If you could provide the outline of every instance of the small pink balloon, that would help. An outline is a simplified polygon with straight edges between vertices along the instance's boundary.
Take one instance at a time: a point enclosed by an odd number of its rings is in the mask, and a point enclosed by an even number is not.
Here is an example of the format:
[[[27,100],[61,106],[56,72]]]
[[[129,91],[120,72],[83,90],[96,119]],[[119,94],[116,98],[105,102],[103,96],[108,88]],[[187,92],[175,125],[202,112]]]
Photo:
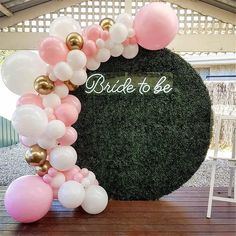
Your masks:
[[[91,40],[95,42],[96,42],[97,39],[101,37],[101,34],[103,30],[102,30],[101,26],[97,25],[93,24],[95,25],[92,25],[86,28],[84,32],[84,36],[89,40]]]
[[[39,47],[39,54],[42,59],[47,63],[51,65],[54,65],[61,61],[66,61],[67,55],[69,51],[66,45],[61,39],[54,37],[51,36],[44,39],[41,43]]]
[[[63,174],[65,175],[66,181],[73,180],[75,175],[80,171],[80,168],[79,167],[75,165],[75,166],[68,170],[69,171],[64,171]]]
[[[49,114],[48,117],[48,121],[51,121],[56,119],[56,116],[53,114]]]
[[[139,45],[146,49],[153,50],[158,50],[163,48],[167,46],[174,38],[178,31],[178,19],[174,10],[169,6],[165,4],[161,3],[151,3],[143,7],[142,7],[136,15],[134,21],[134,26],[136,38]]]
[[[81,182],[82,178],[83,180],[83,175],[80,173],[78,173],[74,175],[73,179],[78,182]]]
[[[86,54],[87,57],[91,57],[95,55],[96,54],[98,49],[97,48],[95,42],[91,40],[85,40],[84,44],[83,45],[82,51]]]
[[[79,114],[81,110],[81,104],[80,100],[75,96],[73,95],[69,95],[67,96],[63,98],[62,97],[61,103],[67,103],[75,106]]]
[[[33,104],[42,108],[43,108],[42,99],[39,95],[28,93],[29,94],[25,94],[20,97],[17,102],[17,106],[19,106],[29,104]]]
[[[105,30],[106,31],[102,31],[101,35],[101,39],[105,40],[104,41],[108,40],[110,36],[109,31]]]
[[[51,177],[55,177],[57,175],[58,171],[56,169],[52,168],[51,167],[48,171],[48,173]]]
[[[58,138],[58,142],[61,143],[59,144],[65,146],[69,146],[73,144],[77,139],[78,135],[76,130],[72,127],[67,127],[66,130],[66,132],[64,136],[59,139]]]
[[[134,36],[130,38],[129,41],[130,44],[137,44],[137,41],[136,36]]]
[[[58,198],[58,193],[59,189],[53,189],[53,199],[57,200]]]
[[[69,104],[67,103],[63,103],[56,107],[54,111],[56,118],[62,121],[67,127],[70,126],[76,122],[78,118],[78,112],[74,105]]]
[[[89,174],[89,170],[86,168],[82,168],[81,170],[81,174],[85,177]]]
[[[48,184],[52,181],[52,177],[48,174],[47,174],[43,176],[43,181]]]
[[[130,39],[128,37],[122,44],[125,46],[129,45],[130,41]]]
[[[25,223],[34,222],[40,219],[47,214],[51,206],[53,198],[53,193],[51,187],[43,181],[41,177],[37,176],[33,176],[27,175],[29,176],[24,176],[17,179],[12,182],[8,188],[6,192],[4,201],[6,210],[10,216],[19,222]]]

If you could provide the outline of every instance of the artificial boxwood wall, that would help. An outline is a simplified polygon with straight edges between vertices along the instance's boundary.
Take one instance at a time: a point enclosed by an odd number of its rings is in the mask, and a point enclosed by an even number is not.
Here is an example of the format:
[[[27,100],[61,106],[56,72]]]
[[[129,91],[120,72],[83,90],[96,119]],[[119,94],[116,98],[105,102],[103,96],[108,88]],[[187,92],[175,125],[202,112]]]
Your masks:
[[[206,88],[200,77],[192,67],[178,55],[167,49],[156,51],[151,51],[140,48],[139,54],[133,60],[128,60],[122,57],[112,58],[107,62],[102,64],[98,70],[89,74],[110,72],[114,73],[127,72],[131,74],[148,72],[173,73],[173,90],[168,94],[153,94],[153,92],[143,95],[137,92],[129,94],[109,94],[105,92],[101,94],[86,94],[83,85],[74,94],[81,100],[82,108],[78,122],[74,126],[80,135],[75,146],[78,152],[78,164],[83,167],[87,167],[94,171],[100,183],[107,191],[111,198],[127,200],[142,199],[156,199],[177,189],[189,179],[196,171],[204,159],[209,145],[210,135],[210,125],[211,108],[210,99]]]

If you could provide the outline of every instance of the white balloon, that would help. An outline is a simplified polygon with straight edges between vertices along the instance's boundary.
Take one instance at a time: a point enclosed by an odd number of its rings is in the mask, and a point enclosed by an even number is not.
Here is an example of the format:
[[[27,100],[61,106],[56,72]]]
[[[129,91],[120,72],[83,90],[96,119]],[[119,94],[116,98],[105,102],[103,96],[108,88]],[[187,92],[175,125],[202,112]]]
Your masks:
[[[70,65],[73,70],[76,70],[81,69],[85,67],[87,62],[87,58],[85,54],[80,50],[72,50],[68,53],[67,57],[67,61],[69,65]]]
[[[90,182],[91,183],[95,183],[93,182],[97,179],[96,178],[95,174],[91,171],[90,170],[88,176],[85,177],[88,178]]]
[[[100,66],[100,62],[99,62],[92,58],[88,59],[87,62],[86,66],[89,70],[94,71],[92,70],[97,70]]]
[[[73,167],[76,163],[77,159],[77,154],[74,148],[70,146],[58,146],[51,151],[50,156],[50,164],[56,169],[60,171],[64,171],[68,170]]]
[[[85,198],[81,206],[87,213],[92,214],[97,214],[101,212],[106,208],[108,201],[108,196],[105,190],[105,189],[100,186],[94,185],[90,185],[86,190],[85,194]]]
[[[3,82],[10,91],[18,95],[22,95],[26,93],[35,93],[34,86],[34,81],[38,76],[46,74],[47,69],[47,65],[42,61],[38,54],[28,51],[19,51],[9,56],[4,62],[1,70]]]
[[[111,56],[116,57],[117,57],[121,55],[122,55],[124,48],[125,47],[121,44],[115,44],[113,48],[111,48],[110,53],[111,51]]]
[[[88,188],[91,184],[91,183],[88,178],[83,178],[81,182],[81,184],[85,187],[83,188]]]
[[[113,24],[109,31],[110,33],[111,40],[115,43],[121,43],[125,41],[128,36],[128,31],[127,27],[123,24],[119,23],[114,23],[116,24]]]
[[[34,138],[22,136],[21,138],[23,139],[23,143],[24,145],[29,147],[35,145],[37,142],[37,138]]]
[[[105,44],[104,40],[99,38],[99,39],[96,40],[96,44],[98,48],[102,48],[106,45]]]
[[[38,145],[44,149],[51,149],[56,147],[57,145],[57,143],[55,139],[50,138],[46,135],[42,135],[38,140],[38,142],[37,140]]]
[[[59,172],[55,175],[57,176],[52,177],[52,179],[50,183],[51,187],[54,188],[58,188],[64,183],[66,179],[64,174]]]
[[[56,81],[58,78],[54,75],[53,71],[49,73],[49,79],[52,81]]]
[[[124,58],[125,57],[127,59],[131,59],[133,58],[138,54],[139,48],[138,44],[130,44],[126,46],[125,45],[124,50],[122,54]]]
[[[53,21],[50,26],[49,33],[50,35],[58,37],[64,40],[65,40],[69,33],[75,32],[79,33],[81,32],[81,28],[79,22],[70,17],[62,16],[64,17],[60,17]]]
[[[27,137],[36,138],[43,134],[46,128],[48,123],[48,119],[46,114],[43,109],[35,105],[27,104],[28,105],[24,105],[17,107],[13,115],[12,120],[12,124],[13,126],[19,134]]]
[[[65,62],[60,62],[56,64],[53,71],[54,75],[60,80],[62,81],[66,81],[70,79],[72,77],[73,73],[73,71],[69,64]]]
[[[127,28],[131,28],[133,25],[133,19],[131,15],[127,13],[121,13],[123,14],[118,15],[116,19],[116,21],[117,23],[121,23],[125,25]]]
[[[71,180],[70,180],[61,185],[58,192],[58,199],[59,201],[64,207],[72,209],[79,207],[83,201],[85,196],[85,191],[83,185],[75,181]]]
[[[61,104],[61,100],[59,96],[56,94],[50,93],[52,94],[45,95],[43,98],[43,103],[44,107],[47,107],[54,108],[59,105]]]
[[[99,49],[95,57],[96,60],[100,62],[104,62],[108,61],[111,55],[110,50],[109,50],[106,48],[102,48],[100,49]]]
[[[64,136],[66,132],[66,128],[64,123],[60,120],[53,120],[49,122],[46,129],[46,134],[49,138],[56,139],[60,138]]]
[[[128,31],[128,36],[131,37],[135,36],[135,30],[132,28],[131,27]]]
[[[110,39],[109,39],[105,41],[105,48],[110,49],[112,49],[114,47],[115,43]]]
[[[87,74],[85,70],[83,69],[79,69],[81,70],[74,71],[74,73],[70,81],[74,84],[77,85],[82,85],[86,82],[87,78]]]
[[[56,85],[54,91],[60,98],[64,98],[65,97],[69,94],[69,90],[67,86],[64,84],[59,84],[61,85]]]

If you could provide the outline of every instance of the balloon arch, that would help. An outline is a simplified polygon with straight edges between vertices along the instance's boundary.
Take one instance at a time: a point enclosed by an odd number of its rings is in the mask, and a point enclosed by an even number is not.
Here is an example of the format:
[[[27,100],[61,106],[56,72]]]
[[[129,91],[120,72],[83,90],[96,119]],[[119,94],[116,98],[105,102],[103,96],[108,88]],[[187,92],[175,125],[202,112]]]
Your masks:
[[[78,98],[68,93],[87,81],[87,70],[93,71],[98,69],[101,63],[108,61],[110,57],[117,57],[122,56],[128,59],[134,58],[139,53],[139,45],[148,50],[158,50],[167,46],[174,38],[178,30],[178,21],[175,12],[168,6],[162,3],[152,3],[140,9],[134,19],[127,13],[119,15],[115,21],[109,18],[102,19],[99,25],[92,25],[82,30],[78,22],[68,17],[60,17],[51,24],[49,36],[42,41],[39,47],[39,55],[35,53],[26,51],[17,52],[6,59],[2,67],[2,77],[7,88],[13,92],[21,96],[18,101],[17,106],[12,118],[12,124],[20,136],[20,140],[23,145],[29,148],[24,158],[30,165],[35,167],[37,175],[33,176],[24,176],[13,181],[7,190],[5,197],[5,205],[8,212],[13,218],[20,222],[34,222],[43,217],[50,209],[53,199],[58,199],[62,206],[73,209],[81,206],[87,212],[91,214],[98,214],[106,208],[108,201],[108,196],[106,192],[99,184],[94,173],[86,168],[81,168],[76,165],[77,153],[71,145],[77,140],[77,132],[72,126],[77,120],[82,107]]]

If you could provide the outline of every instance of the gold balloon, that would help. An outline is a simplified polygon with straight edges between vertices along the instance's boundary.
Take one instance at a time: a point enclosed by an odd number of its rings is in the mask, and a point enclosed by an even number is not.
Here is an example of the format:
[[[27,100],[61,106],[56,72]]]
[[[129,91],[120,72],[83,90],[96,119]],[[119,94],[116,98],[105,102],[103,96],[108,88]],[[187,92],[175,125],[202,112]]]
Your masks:
[[[104,30],[110,31],[109,30],[114,23],[114,20],[110,18],[105,18],[101,20],[99,24],[102,28]]]
[[[42,75],[42,76],[37,77],[34,83],[34,87],[37,92],[42,95],[47,95],[51,93],[54,89],[54,85],[53,81],[50,80],[48,76],[46,76]]]
[[[64,84],[68,87],[69,91],[74,91],[80,86],[78,86],[74,84],[69,80],[65,81]]]
[[[46,160],[47,156],[47,151],[39,146],[38,145],[34,145],[26,152],[25,159],[29,165],[34,166],[39,166],[44,164]]]
[[[82,49],[84,41],[82,36],[79,34],[75,32],[72,33],[71,33],[67,36],[66,40],[66,44],[69,50],[80,49]]]
[[[52,167],[47,159],[46,161],[43,165],[39,166],[36,167],[37,174],[42,177],[43,176],[48,173],[48,170]]]

